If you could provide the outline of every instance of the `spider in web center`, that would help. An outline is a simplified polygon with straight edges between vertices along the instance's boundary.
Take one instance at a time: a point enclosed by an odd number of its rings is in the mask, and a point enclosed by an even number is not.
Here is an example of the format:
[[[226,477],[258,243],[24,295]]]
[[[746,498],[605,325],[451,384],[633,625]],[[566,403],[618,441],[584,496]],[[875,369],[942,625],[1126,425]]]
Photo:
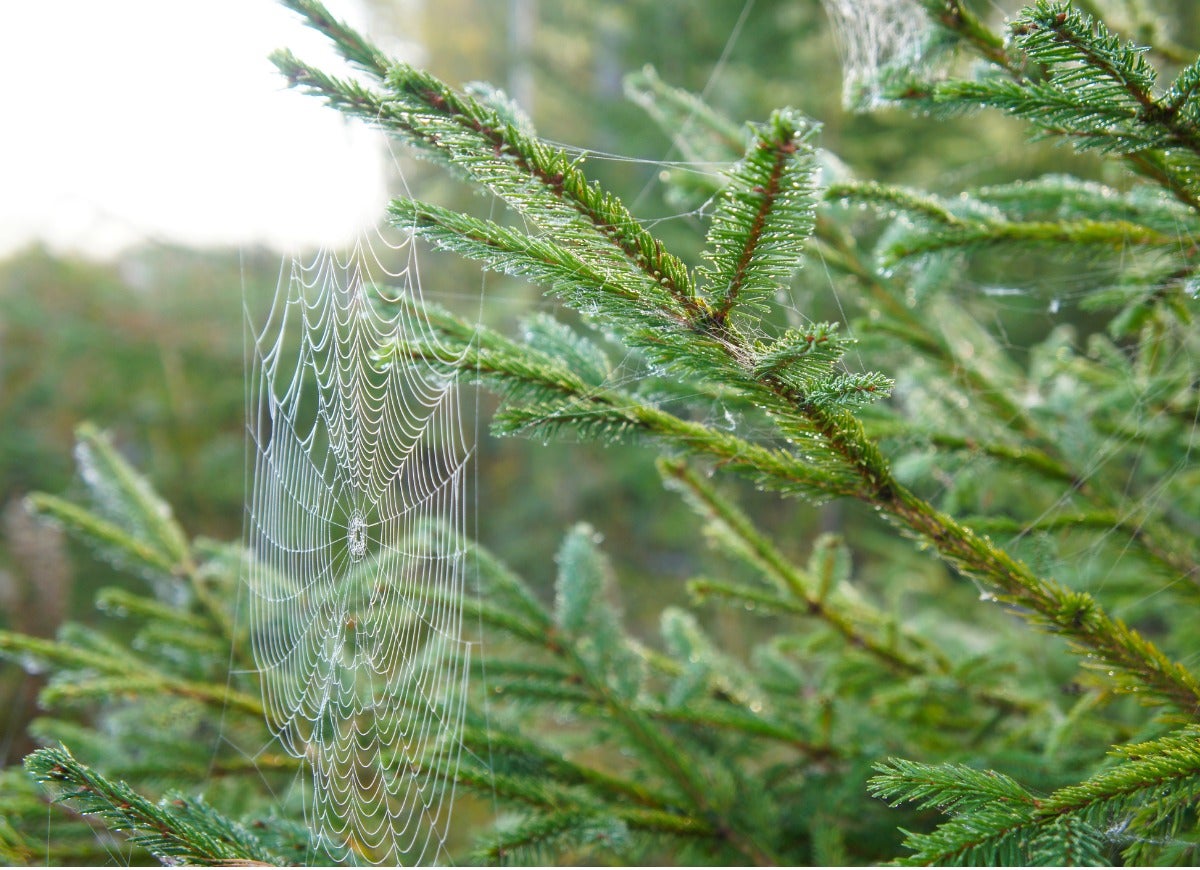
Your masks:
[[[350,518],[346,534],[347,547],[351,559],[356,562],[360,560],[367,554],[367,523],[361,515],[355,514]]]

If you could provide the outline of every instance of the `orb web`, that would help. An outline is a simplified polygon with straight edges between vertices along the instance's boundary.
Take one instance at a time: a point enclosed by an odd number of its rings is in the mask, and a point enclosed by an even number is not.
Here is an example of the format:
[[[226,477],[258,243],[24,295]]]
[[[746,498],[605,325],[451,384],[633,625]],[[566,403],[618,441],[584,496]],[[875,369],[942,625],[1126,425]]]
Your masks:
[[[288,752],[304,760],[312,770],[311,825],[324,838],[363,859],[391,863],[423,863],[444,857],[471,647],[462,637],[461,606],[466,467],[469,456],[453,375],[455,359],[442,352],[423,312],[411,241],[386,253],[392,258],[409,254],[406,268],[384,271],[372,245],[363,240],[347,257],[327,252],[285,265],[268,315],[258,329],[251,325],[248,393],[249,473],[246,532],[250,635],[268,722]],[[399,341],[421,343],[430,362],[419,367],[389,358],[386,348]],[[390,286],[374,283],[370,274],[382,271]]]

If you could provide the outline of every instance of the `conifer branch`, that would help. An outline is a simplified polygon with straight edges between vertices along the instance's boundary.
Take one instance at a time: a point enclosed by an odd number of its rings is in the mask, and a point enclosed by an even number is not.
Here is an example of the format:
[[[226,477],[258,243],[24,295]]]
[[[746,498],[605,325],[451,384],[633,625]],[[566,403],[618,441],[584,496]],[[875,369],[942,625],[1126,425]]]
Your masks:
[[[332,44],[348,62],[352,63],[378,80],[385,78],[392,63],[390,59],[367,39],[341,20],[332,15],[319,0],[279,0],[283,5],[300,14],[305,24],[327,36]]]
[[[491,753],[501,749],[507,761],[524,770],[530,766],[520,760],[524,756],[562,785],[586,785],[617,800],[630,797],[647,808],[630,826],[669,832],[661,823],[684,824],[688,836],[705,835],[726,843],[757,863],[778,863],[776,857],[730,822],[713,822],[711,828],[696,829],[693,819],[727,819],[729,814],[713,803],[710,787],[696,760],[666,726],[686,724],[703,729],[731,730],[747,736],[776,740],[816,758],[829,759],[829,748],[814,745],[794,729],[731,705],[709,704],[687,709],[642,701],[620,684],[627,683],[631,662],[625,654],[635,648],[621,634],[607,605],[597,600],[601,582],[587,530],[571,535],[560,552],[555,612],[553,616],[522,593],[516,597],[540,612],[529,621],[541,627],[534,631],[517,618],[515,637],[547,654],[562,667],[501,661],[489,664],[489,675],[506,677],[499,687],[503,695],[567,704],[575,711],[617,724],[639,748],[639,755],[652,764],[673,787],[674,795],[669,797],[553,757],[524,740],[490,746]],[[560,811],[572,802],[562,795],[551,800],[544,787],[501,773],[500,789],[508,791],[513,799]],[[478,547],[471,548],[485,563],[484,582],[501,582],[506,600],[523,584]],[[499,608],[476,604],[485,621],[506,632],[514,622]],[[686,817],[677,815],[672,809],[682,796],[691,805]],[[466,773],[457,780],[467,785],[473,774]],[[627,672],[614,680],[612,669]]]
[[[600,567],[585,529],[567,538],[560,552],[556,623],[569,641],[560,645],[558,655],[566,660],[607,711],[612,720],[621,726],[650,762],[660,769],[692,807],[698,817],[712,819],[715,834],[757,864],[779,864],[778,859],[772,855],[747,832],[738,829],[727,812],[713,801],[712,786],[696,761],[671,734],[656,725],[653,719],[611,682],[588,651],[594,649],[602,656],[604,645],[624,646],[623,639],[606,637],[616,629],[604,624],[616,620],[594,598],[600,591],[600,580],[594,576]],[[612,660],[617,668],[628,669],[630,665]],[[588,628],[586,644],[582,630]]]
[[[965,228],[969,224],[951,211],[939,198],[920,192],[872,181],[839,181],[826,186],[823,199],[828,203],[850,202],[880,206],[886,209],[898,209],[914,216],[948,228]]]
[[[994,407],[1002,420],[1028,440],[1018,448],[1000,444],[981,444],[974,439],[943,433],[922,435],[936,445],[957,449],[976,449],[1011,463],[1024,464],[1050,478],[1058,478],[1070,484],[1070,491],[1095,505],[1099,510],[1124,513],[1107,489],[1093,485],[1085,474],[1070,467],[1078,460],[1058,456],[1058,447],[1003,385],[984,377],[975,363],[956,354],[947,342],[895,300],[896,293],[888,281],[866,262],[856,243],[829,221],[818,221],[818,238],[835,247],[839,257],[833,261],[862,283],[900,325],[889,319],[875,325],[876,329],[895,332],[943,366],[952,379],[961,384],[970,394]],[[1159,523],[1131,517],[1122,526],[1155,561],[1189,580],[1194,585],[1200,582],[1200,570],[1189,553],[1191,547],[1183,546]],[[1127,220],[1138,222],[1148,232],[1162,234],[1163,250],[1176,248],[1179,241],[1165,232],[1191,216],[1174,208],[1145,205],[1121,202],[1107,226],[1118,227]],[[1060,182],[1045,181],[1041,186],[1057,205],[1065,197],[1081,197],[1080,213],[1096,213],[1098,197],[1105,192]],[[893,203],[945,222],[944,218],[925,201],[900,199]],[[880,198],[893,195],[887,190],[875,190],[869,185],[863,190],[865,196]],[[938,244],[939,234],[914,236],[920,242]],[[854,196],[860,191],[854,185],[839,187],[840,195]],[[870,430],[880,432],[881,423],[869,421]],[[980,192],[990,200],[995,192],[987,190]],[[1003,199],[1009,195],[1004,191],[997,191]],[[884,435],[897,430],[884,428]]]
[[[794,111],[776,112],[758,132],[742,160],[731,172],[711,223],[706,249],[712,267],[702,272],[707,283],[711,318],[717,328],[722,328],[736,304],[742,310],[751,308],[783,286],[800,261],[801,247],[813,229],[813,149],[808,143],[815,129]]]
[[[0,656],[17,661],[32,659],[47,666],[93,673],[98,672],[116,681],[97,683],[90,693],[108,694],[117,686],[141,694],[167,694],[196,699],[223,709],[227,706],[261,717],[264,711],[260,700],[230,687],[181,679],[158,670],[150,663],[135,657],[132,652],[122,649],[107,655],[95,648],[84,648],[7,631],[0,630]],[[89,693],[88,681],[75,685],[61,683],[46,689],[66,699]]]
[[[544,747],[529,739],[505,732],[490,733],[468,729],[463,736],[464,744],[475,747],[503,760],[500,764],[503,768],[536,770],[568,786],[584,786],[596,793],[606,795],[609,801],[622,804],[631,800],[640,806],[661,811],[670,806],[672,797],[651,790],[643,783],[613,775],[569,760],[559,753]]]
[[[174,573],[186,573],[193,568],[188,541],[183,531],[175,520],[169,505],[156,494],[149,482],[122,458],[108,438],[89,422],[79,425],[76,433],[78,462],[83,477],[116,522],[138,533],[143,540],[150,542],[163,559],[170,562]]]
[[[1048,134],[1067,138],[1080,148],[1120,154],[1134,170],[1156,181],[1191,209],[1200,209],[1200,193],[1186,164],[1200,156],[1200,135],[1191,121],[1181,121],[1173,102],[1156,99],[1152,93],[1157,73],[1144,59],[1144,51],[1110,33],[1103,23],[1072,8],[1069,3],[1038,0],[1012,25],[1013,45],[1040,73],[1038,80],[1026,80],[1018,69],[1008,65],[1009,80],[952,81],[934,86],[934,100],[946,104],[987,104],[1028,120]],[[1172,156],[1174,149],[1188,152],[1187,156]]]
[[[816,742],[808,735],[795,728],[770,720],[762,715],[746,712],[741,708],[725,704],[691,704],[687,706],[651,706],[642,708],[643,713],[654,720],[676,724],[684,724],[706,731],[711,729],[732,731],[744,736],[763,738],[782,744],[811,760],[820,763],[827,763],[839,760],[840,754],[836,748],[824,742]]]
[[[555,401],[523,408],[512,406],[497,416],[506,431],[548,431],[571,422],[584,423],[609,437],[631,432],[659,439],[667,445],[690,454],[707,456],[732,469],[742,471],[780,491],[806,494],[812,498],[856,492],[849,481],[836,476],[836,471],[816,468],[788,452],[765,447],[725,431],[681,419],[623,391],[589,386],[559,361],[543,357],[536,349],[521,345],[481,326],[474,343],[454,349],[463,355],[458,370],[466,377],[478,378],[496,385],[504,393],[526,395],[531,388],[559,398]],[[441,358],[412,343],[396,343],[381,349],[381,359],[393,354],[411,362],[441,364]]]
[[[980,56],[1019,77],[1021,73],[1019,62],[1010,55],[1003,39],[992,31],[960,0],[922,0],[933,20],[969,46]]]
[[[345,113],[360,117],[428,153],[439,156],[497,195],[544,230],[575,238],[584,256],[602,269],[614,270],[629,280],[636,274],[643,292],[656,296],[661,304],[694,319],[704,313],[687,269],[625,209],[617,199],[589,182],[577,163],[564,152],[535,139],[505,121],[494,109],[452,89],[428,74],[398,62],[390,68],[382,95],[353,83],[339,81],[303,63],[287,52],[277,52],[272,59],[291,82]]]
[[[1127,760],[1077,785],[1061,788],[1045,798],[1037,798],[1009,778],[992,771],[977,771],[961,765],[929,765],[895,759],[879,764],[869,786],[874,794],[895,803],[909,801],[949,813],[952,819],[929,834],[908,834],[905,845],[914,852],[900,863],[912,865],[979,863],[1028,863],[1034,858],[1026,849],[1044,844],[1036,833],[1040,828],[1061,841],[1065,824],[1075,824],[1094,831],[1115,825],[1119,830],[1121,817],[1141,816],[1139,828],[1143,837],[1164,834],[1172,837],[1200,796],[1200,743],[1193,727],[1152,742],[1114,751]],[[1091,835],[1098,843],[1103,839],[1097,832]]]
[[[919,657],[906,652],[893,640],[885,642],[864,630],[863,625],[884,625],[884,616],[863,603],[855,604],[852,617],[847,606],[837,607],[829,580],[806,576],[781,554],[770,540],[753,527],[749,519],[683,463],[660,459],[660,472],[682,490],[701,513],[720,523],[749,554],[758,568],[773,582],[780,594],[776,595],[710,581],[693,581],[689,586],[693,594],[731,597],[782,613],[821,620],[827,624],[852,647],[863,650],[894,671],[902,674],[950,676],[950,658],[926,640],[901,629],[900,639],[931,658]],[[959,687],[969,695],[1004,712],[1029,711],[1029,704],[975,685],[964,684]]]
[[[869,435],[880,440],[894,438],[915,440],[919,443],[927,443],[942,450],[981,454],[997,459],[1010,466],[1023,466],[1032,472],[1045,479],[1068,484],[1075,489],[1083,483],[1069,468],[1043,451],[1024,445],[1019,446],[995,442],[985,442],[972,438],[939,431],[929,431],[887,419],[864,421],[864,426]]]
[[[1088,221],[1067,222],[998,222],[961,228],[936,234],[912,233],[895,242],[885,251],[885,264],[893,265],[905,259],[946,250],[986,245],[1008,244],[1069,246],[1075,249],[1094,246],[1125,254],[1130,246],[1171,251],[1179,249],[1178,236],[1164,234],[1150,228],[1122,221]]]
[[[1075,592],[1037,577],[1025,566],[994,545],[905,490],[897,489],[884,509],[910,529],[928,538],[951,565],[984,581],[1000,592],[1000,601],[1031,611],[1025,617],[1069,639],[1078,651],[1095,655],[1099,666],[1112,668],[1120,684],[1177,707],[1186,717],[1200,712],[1200,683],[1183,665],[1171,661],[1158,648],[1119,620],[1109,617],[1089,594]]]
[[[1127,161],[1132,168],[1141,175],[1153,181],[1169,192],[1179,201],[1200,213],[1200,196],[1189,182],[1187,177],[1164,159],[1162,155],[1153,151],[1143,151],[1127,155]]]
[[[579,637],[573,637],[573,642],[562,645],[560,654],[568,660],[587,686],[608,710],[610,715],[642,750],[646,758],[658,767],[689,802],[700,817],[721,819],[713,824],[718,835],[756,864],[779,864],[778,859],[771,855],[746,832],[735,829],[730,819],[712,801],[711,786],[697,764],[668,733],[656,727],[652,719],[635,706],[628,703],[582,650]],[[572,603],[573,594],[561,584],[585,582],[594,593],[599,591],[596,581],[586,582],[583,573],[593,569],[588,564],[592,559],[585,536],[578,534],[568,538],[560,552],[559,615],[556,623],[569,632],[574,621],[572,614],[578,612],[579,625],[593,623],[589,646],[602,644],[603,638],[597,638],[595,622],[604,612],[603,608],[583,607],[585,597]]]
[[[680,150],[686,160],[696,163],[724,164],[742,154],[745,148],[745,137],[742,129],[697,96],[685,90],[668,86],[651,66],[629,75],[624,79],[624,91],[628,97],[654,119],[662,130],[672,136],[672,145]]]
[[[1050,514],[1028,522],[1005,517],[978,517],[965,520],[968,525],[980,532],[1022,534],[1032,531],[1050,531],[1060,529],[1092,529],[1107,535],[1117,528],[1126,533],[1148,559],[1188,581],[1184,588],[1193,599],[1200,590],[1197,586],[1197,577],[1200,569],[1188,555],[1189,545],[1183,540],[1164,541],[1144,518],[1111,510],[1099,509],[1091,512]]]
[[[885,647],[863,634],[844,616],[826,604],[830,591],[814,578],[805,576],[775,548],[772,542],[753,528],[748,518],[703,481],[682,461],[659,460],[659,471],[670,484],[681,491],[689,502],[704,516],[721,523],[722,528],[732,534],[778,591],[787,598],[768,597],[765,593],[752,599],[759,603],[771,603],[796,615],[803,615],[825,621],[852,646],[865,649],[890,668],[910,674],[922,672],[922,665],[893,647]],[[702,594],[720,593],[729,594],[733,589],[723,584],[703,583],[694,586]],[[882,622],[880,615],[872,613],[870,617],[875,621]],[[740,592],[743,598],[749,592]]]
[[[549,847],[572,853],[580,849],[612,852],[621,857],[630,830],[654,834],[693,838],[713,836],[712,830],[701,822],[671,814],[627,808],[613,808],[602,815],[592,808],[572,808],[541,816],[490,837],[477,851],[478,858],[492,866],[514,861],[536,863]]]
[[[90,539],[100,548],[143,569],[149,569],[167,575],[173,574],[178,566],[168,555],[155,548],[152,543],[130,534],[123,528],[68,500],[43,493],[36,493],[29,496],[27,501],[32,511],[72,529],[83,536]]]
[[[175,628],[191,631],[204,632],[212,629],[212,624],[206,619],[194,613],[171,607],[156,599],[133,593],[126,589],[115,587],[104,587],[97,592],[95,602],[98,610],[124,617],[133,616],[167,624]]]
[[[42,749],[27,757],[26,767],[32,777],[56,789],[56,800],[70,803],[81,814],[99,816],[109,829],[128,832],[132,842],[147,849],[164,863],[182,862],[208,865],[230,863],[281,865],[288,862],[264,848],[251,833],[240,825],[222,816],[201,801],[174,797],[155,803],[138,794],[123,783],[110,781],[78,762],[65,749]]]
[[[956,354],[944,337],[935,331],[900,300],[902,295],[892,281],[884,277],[872,266],[856,241],[830,220],[819,220],[817,224],[817,238],[830,247],[837,255],[833,262],[840,264],[845,272],[854,277],[887,312],[891,319],[875,325],[876,329],[891,331],[938,363],[952,379],[991,406],[999,417],[1018,433],[1039,446],[1047,440],[1020,402],[1003,386],[986,377],[972,361]],[[1047,454],[1044,461],[1054,463],[1053,459]],[[1033,453],[1037,448],[1027,448]]]
[[[1013,604],[1029,608],[1036,617],[1077,642],[1084,651],[1094,652],[1123,674],[1141,674],[1153,691],[1188,712],[1200,705],[1200,687],[1185,669],[1168,661],[1158,649],[1121,623],[1111,621],[1093,600],[1077,606],[1062,588],[1040,581],[1029,569],[901,487],[894,479],[878,448],[867,439],[859,421],[846,411],[827,409],[771,371],[760,375],[760,382],[776,400],[771,405],[782,431],[800,439],[815,435],[843,465],[835,475],[827,471],[815,477],[813,465],[802,464],[784,474],[790,489],[828,495],[850,495],[882,508],[887,514],[933,543],[945,560],[1001,592]],[[545,360],[547,371],[533,371],[522,359],[523,351],[509,344],[504,356],[487,354],[487,348],[506,345],[506,340],[481,332],[476,351],[465,347],[461,369],[474,377],[497,378],[512,384],[538,383],[577,400],[571,407],[538,405],[512,409],[497,417],[506,426],[518,429],[529,426],[548,432],[570,423],[587,427],[600,423],[608,432],[642,431],[697,453],[708,453],[765,481],[776,477],[757,461],[770,458],[770,465],[777,468],[779,455],[631,400],[591,389],[582,392],[565,383],[572,378],[551,360]],[[1097,616],[1091,629],[1079,622],[1081,610]],[[415,361],[422,359],[418,348],[396,348]],[[734,345],[728,352],[735,360],[748,351]],[[727,360],[722,368],[737,366]]]
[[[676,313],[654,310],[640,289],[623,282],[619,276],[580,256],[577,251],[490,221],[473,218],[435,205],[398,197],[389,205],[389,212],[393,225],[422,237],[444,250],[449,250],[483,263],[487,268],[503,273],[523,276],[550,287],[574,307],[588,309],[601,299],[606,314],[628,325],[645,324],[650,317],[650,328],[633,333],[647,336],[640,344],[651,352],[658,344],[650,337],[655,333],[689,323]]]
[[[785,491],[814,497],[851,496],[875,508],[901,529],[935,548],[945,562],[977,581],[1030,622],[1056,633],[1115,679],[1117,687],[1192,716],[1200,709],[1200,685],[1189,671],[1100,607],[1092,597],[1041,577],[997,545],[900,484],[856,413],[859,405],[889,390],[884,375],[846,373],[838,368],[846,344],[825,324],[767,337],[756,328],[754,310],[787,277],[799,250],[790,237],[783,257],[761,260],[774,216],[790,210],[788,226],[805,225],[808,193],[781,211],[787,135],[749,152],[724,191],[711,234],[703,297],[685,268],[613,197],[587,181],[580,164],[507,121],[487,105],[403,65],[391,67],[379,90],[342,83],[281,58],[301,84],[348,112],[365,117],[452,166],[511,205],[532,229],[522,232],[418,203],[397,203],[396,223],[493,268],[532,277],[674,375],[719,380],[742,405],[764,413],[774,427],[760,443],[720,432],[664,411],[646,392],[610,387],[607,362],[549,323],[540,327],[554,353],[433,318],[437,329],[459,351],[459,373],[498,386],[509,402],[496,418],[499,431],[551,434],[560,429],[611,438],[646,434],[685,455],[703,456]],[[1019,23],[1010,46],[1000,47],[960,3],[941,3],[945,24],[1007,71],[975,82],[938,85],[934,93],[946,102],[985,101],[1089,147],[1119,154],[1162,181],[1167,190],[1191,207],[1198,199],[1187,156],[1168,152],[1192,148],[1152,95],[1153,74],[1137,51],[1059,5],[1042,2]],[[682,705],[647,705],[634,695],[639,676],[615,619],[595,596],[594,571],[585,560],[560,573],[561,600],[541,643],[578,682],[563,684],[560,672],[512,669],[513,689],[528,696],[609,711],[621,731],[695,814],[718,816],[723,808],[689,754],[685,729],[736,717],[705,699],[681,716]],[[848,185],[834,192],[903,207],[925,224],[892,252],[893,259],[996,243],[1085,244],[1178,251],[1178,235],[1163,209],[1132,210],[1099,220],[1084,214],[1005,214],[985,197],[953,208],[908,192]],[[1008,370],[955,371],[962,361],[947,339],[906,311],[904,299],[855,249],[819,224],[816,233],[895,315],[888,326],[936,359],[970,392],[1001,408],[1004,428],[1032,440],[1028,450],[997,443],[990,453],[1070,485],[1069,501],[1120,514],[1124,496],[1104,494],[1010,390]],[[1007,839],[1012,820],[992,845],[1036,847],[1036,854],[1088,855],[1094,843],[1085,821],[1066,814],[1046,824],[1071,843],[1064,853],[1049,851],[1044,830]],[[825,596],[802,583],[797,591],[755,538],[743,535],[744,544],[804,611],[824,608]],[[532,843],[587,829],[588,821],[554,814],[547,810],[526,829]],[[404,339],[381,352],[446,370],[442,350]],[[484,618],[511,626],[532,642],[540,623],[497,607]],[[698,647],[697,667],[673,682],[674,697],[686,697],[711,664]],[[716,832],[733,839],[744,857],[772,858],[737,825]],[[964,795],[992,796],[987,783],[956,770]],[[988,808],[961,796],[953,806],[983,812]],[[1004,799],[1014,805],[1034,805],[1011,788]],[[1183,81],[1175,101],[1184,106],[1193,88]],[[844,639],[862,634],[849,621]],[[1064,25],[1079,39],[1057,32]]]

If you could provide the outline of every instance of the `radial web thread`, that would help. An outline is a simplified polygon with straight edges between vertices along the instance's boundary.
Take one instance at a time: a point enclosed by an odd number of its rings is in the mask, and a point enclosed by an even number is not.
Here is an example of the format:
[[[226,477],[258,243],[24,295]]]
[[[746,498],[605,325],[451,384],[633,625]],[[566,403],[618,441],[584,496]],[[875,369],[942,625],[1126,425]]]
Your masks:
[[[251,641],[269,724],[289,753],[306,761],[312,772],[311,824],[330,843],[371,861],[410,864],[443,861],[464,710],[470,644],[463,640],[461,619],[467,447],[453,375],[455,361],[442,354],[425,317],[410,242],[399,253],[409,255],[408,267],[388,274],[389,288],[373,284],[370,274],[384,268],[366,240],[344,259],[325,251],[308,262],[285,263],[269,314],[260,328],[250,327],[248,411],[250,480],[246,532]],[[432,353],[432,362],[419,368],[390,360],[387,347],[401,341],[418,342]]]

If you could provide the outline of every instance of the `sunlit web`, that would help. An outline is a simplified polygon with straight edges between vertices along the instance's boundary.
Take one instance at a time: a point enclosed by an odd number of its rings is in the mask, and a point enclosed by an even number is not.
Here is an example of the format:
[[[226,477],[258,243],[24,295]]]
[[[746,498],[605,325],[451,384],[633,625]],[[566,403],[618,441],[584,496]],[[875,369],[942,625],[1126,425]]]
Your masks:
[[[464,706],[470,647],[461,637],[461,601],[466,465],[470,450],[464,438],[451,357],[442,354],[423,314],[410,241],[387,256],[409,255],[408,267],[388,273],[366,240],[343,258],[328,252],[284,265],[269,315],[252,329],[248,405],[251,475],[246,527],[251,640],[269,723],[289,753],[305,760],[313,771],[312,826],[329,841],[373,862],[414,863],[443,859]],[[433,355],[428,365],[397,364],[385,355],[389,343],[419,340]],[[375,284],[371,274],[384,274],[391,286]]]

